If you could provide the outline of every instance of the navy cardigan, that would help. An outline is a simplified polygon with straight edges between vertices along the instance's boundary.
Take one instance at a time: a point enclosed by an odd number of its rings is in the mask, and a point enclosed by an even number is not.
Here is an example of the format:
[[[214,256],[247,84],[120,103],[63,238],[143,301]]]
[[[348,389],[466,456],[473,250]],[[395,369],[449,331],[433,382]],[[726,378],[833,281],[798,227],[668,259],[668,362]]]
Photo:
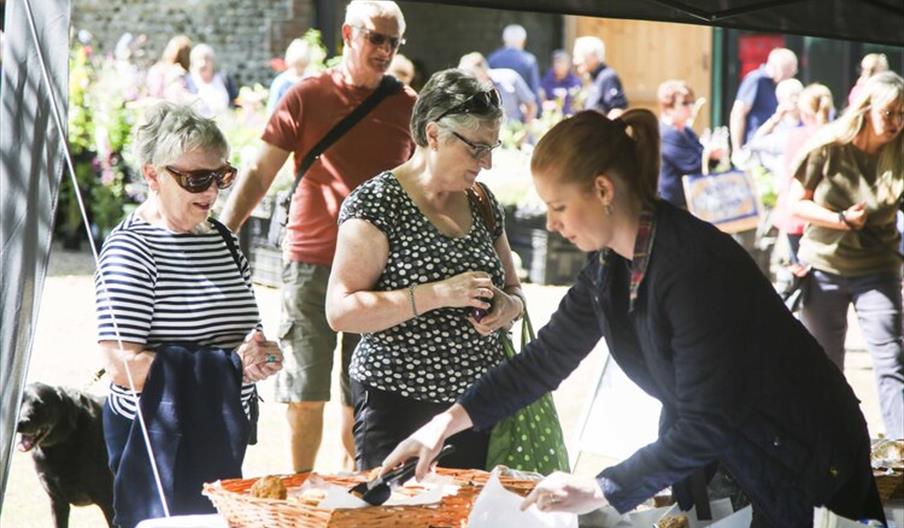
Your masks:
[[[521,353],[486,374],[459,399],[477,428],[486,428],[559,385],[604,336],[613,357],[631,380],[663,404],[659,439],[596,477],[608,501],[621,512],[628,511],[670,484],[683,509],[691,507],[686,481],[693,473],[718,461],[744,489],[760,516],[777,526],[811,526],[813,505],[826,505],[847,517],[884,519],[869,464],[869,438],[859,403],[840,371],[831,363],[813,337],[796,320],[744,250],[725,233],[661,200],[656,206],[655,233],[649,264],[632,311],[628,311],[629,262],[612,252],[605,268],[595,253],[536,340]]]
[[[229,478],[241,478],[241,468],[252,427],[241,405],[242,366],[240,358],[232,351],[192,344],[171,343],[158,347],[139,401],[155,456],[170,513],[175,515],[212,513],[216,511],[210,501],[201,494],[203,483]],[[117,525],[130,528],[143,519],[164,517],[137,416],[133,423],[121,453],[111,453],[111,463],[114,474],[114,504]]]

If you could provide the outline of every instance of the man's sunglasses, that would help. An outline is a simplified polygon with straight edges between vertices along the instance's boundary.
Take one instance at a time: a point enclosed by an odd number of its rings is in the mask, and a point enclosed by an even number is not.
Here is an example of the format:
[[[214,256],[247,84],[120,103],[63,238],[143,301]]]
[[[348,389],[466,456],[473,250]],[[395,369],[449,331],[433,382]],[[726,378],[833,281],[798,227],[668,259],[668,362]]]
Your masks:
[[[353,26],[364,34],[365,38],[373,45],[377,47],[382,46],[387,43],[392,50],[396,50],[407,42],[403,37],[395,37],[391,36],[371,30],[362,26]]]
[[[171,174],[175,180],[182,188],[191,193],[200,193],[205,191],[215,182],[218,189],[222,190],[229,187],[234,183],[237,173],[237,169],[227,163],[224,167],[215,170],[205,169],[186,171],[180,170],[170,166],[164,166],[165,170]]]
[[[501,108],[501,100],[499,92],[494,88],[492,89],[478,92],[463,102],[447,110],[439,115],[435,121],[438,121],[449,115],[460,114],[485,114],[494,109]]]
[[[494,150],[502,145],[502,141],[497,141],[494,145],[480,144],[474,143],[464,137],[455,131],[450,131],[455,137],[470,147],[472,156],[475,160],[479,160]]]

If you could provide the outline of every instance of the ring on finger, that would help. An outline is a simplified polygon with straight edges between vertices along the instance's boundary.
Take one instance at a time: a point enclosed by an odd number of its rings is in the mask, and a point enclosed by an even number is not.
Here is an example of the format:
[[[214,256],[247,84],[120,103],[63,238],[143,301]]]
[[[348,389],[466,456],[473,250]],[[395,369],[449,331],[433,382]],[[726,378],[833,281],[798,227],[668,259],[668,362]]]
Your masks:
[[[275,363],[277,358],[275,354],[268,354],[265,359],[265,362],[269,364],[270,363]]]

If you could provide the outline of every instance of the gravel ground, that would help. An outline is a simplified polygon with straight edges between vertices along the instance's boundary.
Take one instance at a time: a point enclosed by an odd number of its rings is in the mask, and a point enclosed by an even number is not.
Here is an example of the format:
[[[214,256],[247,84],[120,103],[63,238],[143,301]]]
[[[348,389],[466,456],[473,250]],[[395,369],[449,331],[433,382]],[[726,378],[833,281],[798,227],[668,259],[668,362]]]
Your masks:
[[[70,252],[54,247],[39,317],[28,379],[84,389],[101,363],[95,349],[93,309],[93,261],[89,252]],[[0,527],[33,528],[52,526],[49,501],[39,483],[29,456],[15,451],[0,517]],[[289,472],[291,467],[288,454],[288,429],[284,420],[284,406],[272,402],[273,384],[265,381],[260,391],[266,401],[262,405],[259,445],[249,447],[243,470],[247,477]],[[602,358],[601,354],[594,352],[554,394],[567,441],[573,437],[590,392],[594,389]],[[855,322],[852,317],[846,375],[860,398],[872,432],[881,431],[881,423],[870,364]],[[326,411],[323,445],[315,470],[334,473],[340,469],[338,429],[338,407],[330,403]],[[525,289],[530,302],[532,318],[537,329],[545,323],[567,288],[527,285]],[[273,335],[278,324],[279,310],[278,289],[257,286],[256,292],[268,337]],[[104,526],[103,518],[98,507],[73,507],[70,519],[71,528],[84,528]],[[576,472],[592,475],[612,461],[596,457],[582,457]],[[104,394],[104,382],[99,382],[87,387],[88,391]]]

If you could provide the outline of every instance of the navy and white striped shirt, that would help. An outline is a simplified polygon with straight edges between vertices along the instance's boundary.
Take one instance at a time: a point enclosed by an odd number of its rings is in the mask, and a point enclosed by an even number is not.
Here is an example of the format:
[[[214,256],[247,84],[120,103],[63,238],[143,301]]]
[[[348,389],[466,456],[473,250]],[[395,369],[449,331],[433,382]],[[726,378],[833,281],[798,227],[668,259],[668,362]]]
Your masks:
[[[132,213],[118,225],[104,243],[95,279],[97,330],[97,341],[117,341],[117,328],[123,342],[143,344],[150,348],[167,342],[189,342],[228,349],[237,348],[251,330],[260,327],[260,317],[251,282],[248,261],[240,254],[241,272],[219,231],[212,227],[200,233],[175,233],[149,223]],[[111,384],[110,405],[115,413],[131,419],[135,414],[135,400],[128,389]],[[242,386],[242,403],[247,414],[254,391],[254,384]],[[236,237],[230,233],[237,246]]]

